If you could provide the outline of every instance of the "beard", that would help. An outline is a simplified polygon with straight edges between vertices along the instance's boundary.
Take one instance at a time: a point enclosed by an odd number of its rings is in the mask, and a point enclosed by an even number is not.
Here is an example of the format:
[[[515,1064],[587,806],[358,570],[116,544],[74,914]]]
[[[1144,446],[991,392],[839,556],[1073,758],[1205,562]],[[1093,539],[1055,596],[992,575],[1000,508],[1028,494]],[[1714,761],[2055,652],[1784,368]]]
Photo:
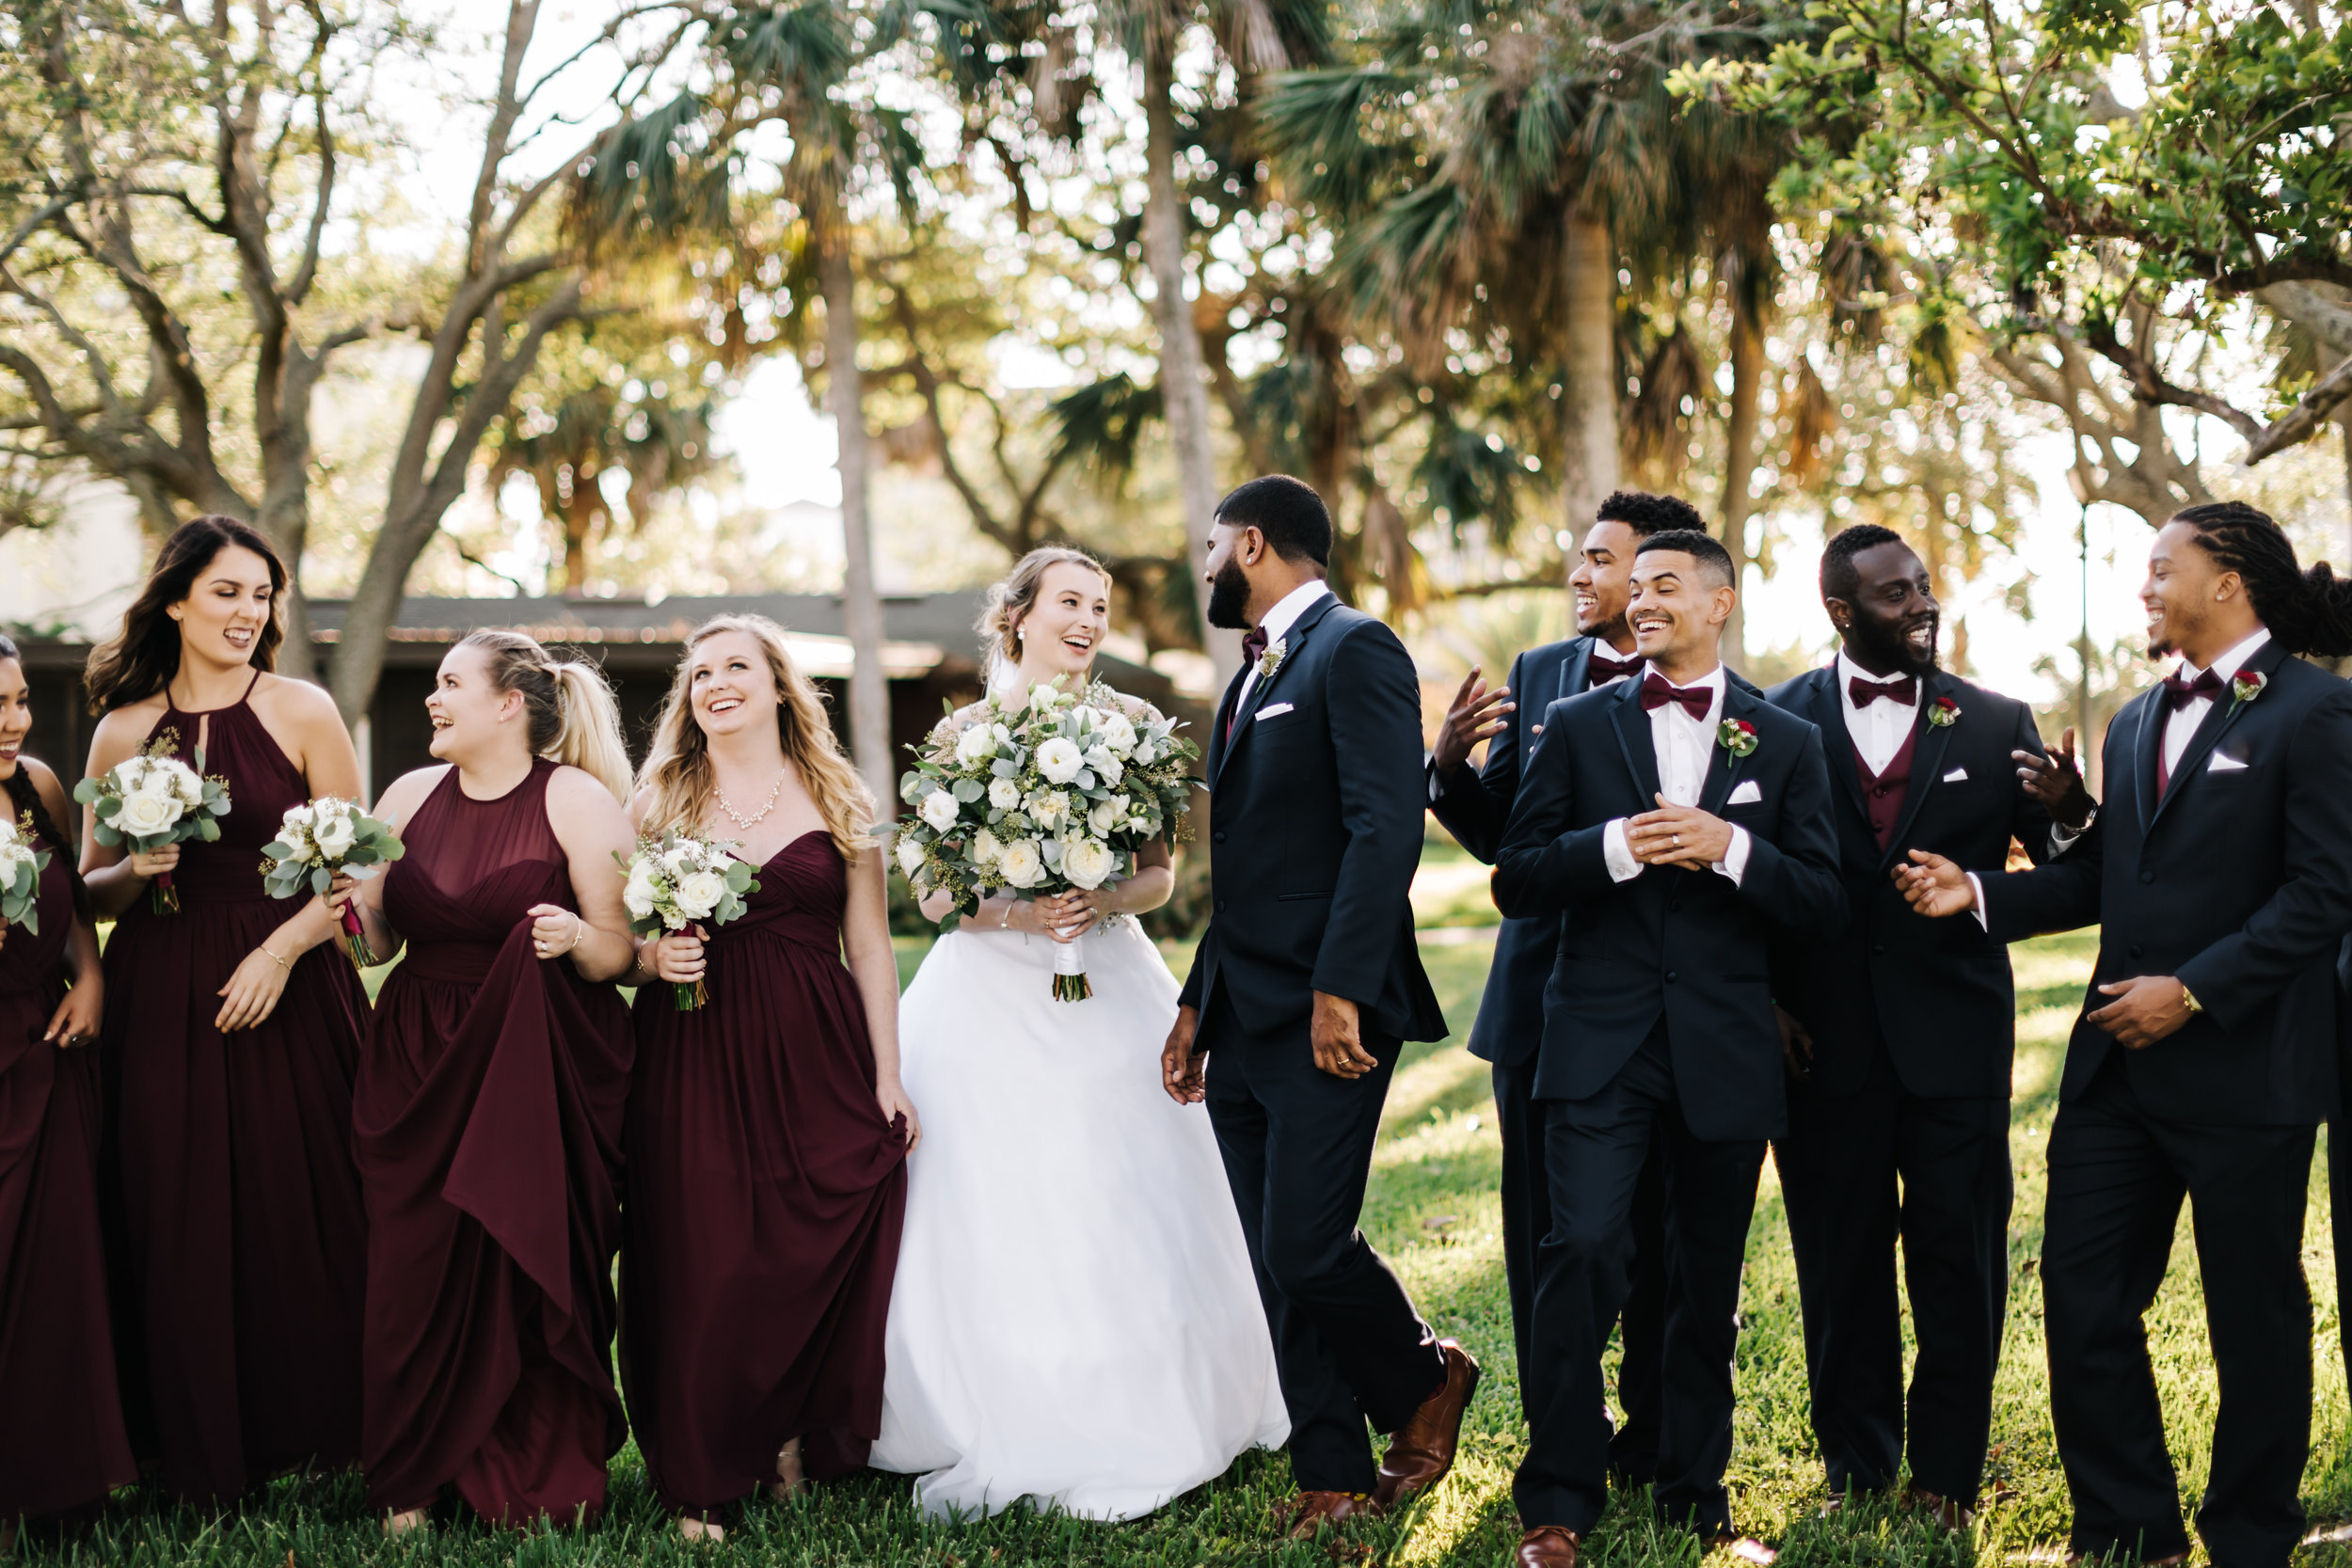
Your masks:
[[[1613,644],[1631,639],[1632,633],[1628,616],[1621,612],[1613,619],[1589,626],[1581,624],[1577,627],[1577,633]]]
[[[1848,641],[1862,656],[1858,662],[1873,664],[1913,676],[1926,676],[1938,671],[1939,661],[1933,635],[1925,655],[1920,654],[1904,635],[1901,627],[1882,623],[1867,623],[1858,618],[1848,634]],[[1940,634],[1940,619],[1931,625]]]
[[[1205,617],[1213,626],[1248,631],[1253,626],[1248,614],[1249,582],[1237,562],[1230,557],[1211,581]]]

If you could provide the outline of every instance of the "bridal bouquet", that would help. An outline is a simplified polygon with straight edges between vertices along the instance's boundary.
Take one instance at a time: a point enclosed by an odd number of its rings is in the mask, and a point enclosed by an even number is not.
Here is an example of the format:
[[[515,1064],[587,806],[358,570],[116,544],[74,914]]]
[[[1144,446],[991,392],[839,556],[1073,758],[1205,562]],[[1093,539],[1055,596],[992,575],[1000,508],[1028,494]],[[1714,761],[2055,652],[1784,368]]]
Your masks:
[[[942,928],[977,911],[979,901],[1003,889],[1031,899],[1133,876],[1137,852],[1151,842],[1189,838],[1190,766],[1198,748],[1174,735],[1181,722],[1097,683],[1071,691],[1057,681],[1021,693],[997,693],[943,721],[914,751],[916,766],[901,778],[900,794],[916,815],[897,830],[894,853],[917,897],[944,889],[955,897]],[[1057,944],[1053,994],[1059,1001],[1080,1001],[1091,995],[1076,943]]]
[[[74,789],[74,800],[94,808],[96,838],[101,845],[112,847],[128,843],[135,852],[151,853],[170,845],[198,840],[214,843],[221,837],[217,818],[230,812],[230,800],[225,779],[201,775],[202,755],[199,749],[195,768],[178,759],[178,732],[166,729],[146,748],[97,778],[83,779]],[[156,876],[151,890],[151,907],[157,914],[176,912],[181,904],[169,871]]]
[[[405,847],[389,825],[363,813],[357,804],[330,795],[288,808],[276,839],[263,848],[264,888],[273,898],[295,897],[306,890],[324,896],[339,871],[364,881],[404,853]],[[367,944],[355,899],[347,901],[340,913],[345,947],[356,967],[368,967],[376,961]]]
[[[672,829],[660,838],[641,837],[633,856],[626,861],[615,855],[628,876],[623,896],[631,932],[642,937],[680,930],[695,921],[723,926],[745,911],[745,895],[759,888],[752,864],[733,855],[734,844],[696,839]],[[691,984],[673,983],[674,1004],[679,1012],[700,1008],[707,1002],[707,986],[699,979]]]
[[[37,913],[40,878],[51,860],[49,851],[37,848],[33,843],[31,813],[25,812],[20,824],[0,817],[0,942],[4,942],[8,928],[21,925],[29,932],[38,932]]]

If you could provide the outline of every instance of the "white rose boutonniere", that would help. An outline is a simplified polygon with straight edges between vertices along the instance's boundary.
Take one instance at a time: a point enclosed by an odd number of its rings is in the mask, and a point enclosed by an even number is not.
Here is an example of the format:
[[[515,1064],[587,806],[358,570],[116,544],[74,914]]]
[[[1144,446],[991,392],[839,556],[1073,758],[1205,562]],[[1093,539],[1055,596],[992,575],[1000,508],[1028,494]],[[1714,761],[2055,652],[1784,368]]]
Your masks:
[[[1258,661],[1259,675],[1262,682],[1270,679],[1278,671],[1287,657],[1287,638],[1275,640],[1263,652]]]

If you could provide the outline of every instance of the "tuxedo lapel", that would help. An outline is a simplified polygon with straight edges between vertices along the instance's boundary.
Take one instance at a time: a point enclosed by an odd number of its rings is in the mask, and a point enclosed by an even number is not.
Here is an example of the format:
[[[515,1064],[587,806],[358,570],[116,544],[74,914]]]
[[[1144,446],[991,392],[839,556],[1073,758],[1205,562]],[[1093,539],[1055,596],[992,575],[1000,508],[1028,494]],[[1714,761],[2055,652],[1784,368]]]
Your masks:
[[[2202,767],[2217,743],[2250,704],[2236,703],[2229,682],[2221,692],[2217,694],[2181,758],[2180,765],[2169,773],[2167,788],[2148,818],[2151,826],[2160,818],[2170,800],[2176,797],[2193,773]],[[2274,637],[2240,666],[2240,673],[2257,672],[2268,677],[2287,655]]]
[[[1649,719],[1638,703],[1639,680],[1623,681],[1612,716],[1625,760],[1641,797],[1640,812],[1652,809],[1661,790]]]
[[[2143,839],[2157,807],[2156,776],[2166,713],[2160,688],[2144,692],[2137,700],[2137,712],[2133,739],[2133,760],[2135,779],[2135,802]]]
[[[1936,700],[1949,695],[1954,683],[1950,675],[1940,673],[1921,680],[1914,721],[1915,739],[1904,803],[1882,862],[1883,865],[1904,855],[1906,839],[1930,791],[1941,782],[1943,762],[1954,728],[1967,721],[1963,711],[1953,724],[1938,725],[1928,721]]]
[[[1229,721],[1237,700],[1248,666],[1233,674],[1217,708],[1212,726],[1207,765],[1207,783],[1213,790],[1221,770],[1226,751]]]
[[[1594,639],[1581,636],[1571,641],[1559,668],[1555,689],[1546,702],[1537,705],[1538,715],[1550,701],[1563,700],[1580,694],[1585,689]]]
[[[1709,815],[1719,816],[1747,759],[1739,756],[1709,736],[1709,760],[1697,808]],[[1753,725],[1755,710],[1761,705],[1758,700],[1727,681],[1721,711],[1721,720],[1743,720]]]
[[[1828,768],[1867,834],[1869,817],[1854,766],[1855,749],[1837,688],[1838,666],[1835,662],[1819,673],[1812,689],[1809,717],[1822,734]]]
[[[1253,729],[1255,716],[1265,704],[1270,692],[1299,661],[1311,631],[1338,601],[1327,593],[1306,609],[1278,641],[1284,645],[1282,659],[1271,675],[1262,675],[1251,688],[1233,721],[1231,735],[1225,745],[1218,771],[1245,743]],[[1247,666],[1239,678],[1248,674]]]

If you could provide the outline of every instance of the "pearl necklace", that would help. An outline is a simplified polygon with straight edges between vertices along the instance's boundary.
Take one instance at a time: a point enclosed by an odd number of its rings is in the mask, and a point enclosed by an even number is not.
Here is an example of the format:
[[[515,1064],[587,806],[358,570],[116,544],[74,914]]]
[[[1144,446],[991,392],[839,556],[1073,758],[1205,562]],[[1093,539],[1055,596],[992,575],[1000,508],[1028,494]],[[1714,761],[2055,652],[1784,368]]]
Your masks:
[[[713,785],[717,800],[723,811],[735,822],[739,829],[749,831],[772,812],[780,797],[787,772],[780,771],[774,786],[763,806],[755,814],[747,817],[735,809],[723,788]]]

